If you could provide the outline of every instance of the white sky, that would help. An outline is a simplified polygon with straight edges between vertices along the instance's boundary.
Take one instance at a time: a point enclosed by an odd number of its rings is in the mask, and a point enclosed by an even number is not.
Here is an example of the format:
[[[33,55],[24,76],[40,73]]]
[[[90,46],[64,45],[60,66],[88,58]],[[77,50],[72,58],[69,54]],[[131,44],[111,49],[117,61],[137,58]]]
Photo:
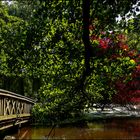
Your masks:
[[[138,4],[140,1],[140,0],[139,0],[136,5],[133,5],[134,10],[132,11],[136,11],[137,12],[136,13],[136,15],[140,14],[140,10],[140,6],[137,6]],[[131,14],[130,13],[129,11],[125,16],[126,20],[128,20],[132,18],[134,17],[132,16],[131,15],[128,19],[127,15]],[[119,16],[115,19],[118,21],[120,21],[122,19],[120,15],[117,15]],[[136,10],[136,6],[137,7],[139,8],[139,11],[137,11]]]

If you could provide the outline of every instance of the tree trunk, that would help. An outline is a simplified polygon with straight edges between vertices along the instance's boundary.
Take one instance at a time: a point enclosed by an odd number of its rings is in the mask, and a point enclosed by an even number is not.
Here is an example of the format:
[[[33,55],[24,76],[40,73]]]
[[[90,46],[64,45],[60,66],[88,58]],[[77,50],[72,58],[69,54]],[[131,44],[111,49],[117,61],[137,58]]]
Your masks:
[[[85,69],[84,67],[82,78],[80,82],[80,86],[82,89],[83,91],[84,89],[84,88],[86,77],[90,75],[90,70],[91,72],[90,65],[90,60],[91,56],[92,48],[90,44],[89,33],[90,17],[90,0],[83,0],[83,7],[82,5],[83,13],[83,32],[82,39],[84,44],[85,50]]]
[[[89,29],[90,21],[89,23],[90,17],[90,0],[83,0],[83,8],[82,6],[83,12],[83,37],[82,37],[85,49],[85,73],[84,71],[85,76],[89,75],[90,73],[90,60],[92,48],[91,48],[89,36]]]

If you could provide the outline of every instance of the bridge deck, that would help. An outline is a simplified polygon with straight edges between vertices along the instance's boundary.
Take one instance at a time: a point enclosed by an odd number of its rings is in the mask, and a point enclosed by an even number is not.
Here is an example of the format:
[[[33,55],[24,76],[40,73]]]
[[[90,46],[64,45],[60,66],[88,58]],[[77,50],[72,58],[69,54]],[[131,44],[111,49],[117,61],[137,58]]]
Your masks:
[[[28,114],[21,114],[18,116],[14,114],[15,115],[10,115],[0,116],[0,122],[3,121],[12,119],[16,119],[26,117],[30,117],[32,115]]]

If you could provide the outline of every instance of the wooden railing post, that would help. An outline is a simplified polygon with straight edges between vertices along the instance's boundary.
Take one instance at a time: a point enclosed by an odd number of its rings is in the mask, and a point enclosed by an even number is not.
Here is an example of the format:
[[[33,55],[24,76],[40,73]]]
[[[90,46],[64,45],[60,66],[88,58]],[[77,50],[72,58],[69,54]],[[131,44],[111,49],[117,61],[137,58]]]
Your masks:
[[[0,116],[5,116],[14,115],[21,114],[19,115],[29,114],[30,116],[30,112],[31,108],[34,104],[35,103],[34,100],[31,99],[27,97],[17,94],[15,94],[15,93],[4,90],[1,90],[0,88]]]
[[[4,109],[4,117],[6,114],[6,98],[4,98],[3,111]]]
[[[4,115],[4,101],[2,97],[0,97],[0,116]]]

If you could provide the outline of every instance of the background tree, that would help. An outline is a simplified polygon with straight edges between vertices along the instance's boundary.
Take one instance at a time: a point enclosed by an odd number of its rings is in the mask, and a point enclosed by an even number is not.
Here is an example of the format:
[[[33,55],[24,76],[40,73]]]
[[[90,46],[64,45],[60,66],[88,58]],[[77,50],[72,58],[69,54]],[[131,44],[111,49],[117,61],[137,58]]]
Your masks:
[[[115,103],[120,103],[124,105],[129,104],[135,104],[139,103],[140,100],[139,99],[140,95],[139,97],[139,64],[140,62],[139,57],[140,59],[139,52],[140,47],[139,40],[140,42],[139,33],[139,24],[140,26],[139,19],[139,15],[137,15],[137,16],[130,19],[126,22],[125,28],[123,28],[124,32],[128,33],[127,34],[127,43],[128,43],[130,48],[127,54],[132,60],[132,61],[136,61],[134,62],[138,64],[137,65],[135,69],[134,69],[131,75],[131,80],[130,80],[127,82],[125,82],[121,79],[120,79],[116,82],[117,94],[113,97],[113,101],[117,102]],[[137,6],[136,8],[138,8]],[[137,10],[138,12],[138,9]]]

